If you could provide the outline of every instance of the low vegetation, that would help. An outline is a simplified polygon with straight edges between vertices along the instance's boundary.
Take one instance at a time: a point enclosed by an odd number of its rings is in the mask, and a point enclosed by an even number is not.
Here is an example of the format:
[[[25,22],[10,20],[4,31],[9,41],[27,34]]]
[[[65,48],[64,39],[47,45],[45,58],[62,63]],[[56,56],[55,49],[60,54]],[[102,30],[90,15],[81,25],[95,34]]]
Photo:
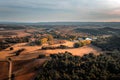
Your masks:
[[[40,54],[37,58],[39,59],[44,58],[47,56],[44,54]]]
[[[68,49],[69,47],[65,45],[61,45],[59,46],[44,46],[40,49],[43,50],[49,50],[52,49],[50,50],[57,49]]]
[[[6,48],[10,47],[10,44],[5,42],[0,42],[0,50],[6,49]]]

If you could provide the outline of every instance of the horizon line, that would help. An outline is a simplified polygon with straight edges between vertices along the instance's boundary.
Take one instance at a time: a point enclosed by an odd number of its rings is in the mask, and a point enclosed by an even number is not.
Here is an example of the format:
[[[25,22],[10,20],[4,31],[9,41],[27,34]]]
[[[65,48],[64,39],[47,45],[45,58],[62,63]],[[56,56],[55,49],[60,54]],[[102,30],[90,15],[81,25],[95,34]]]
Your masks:
[[[21,21],[16,21],[18,22],[12,21],[0,21],[0,23],[62,23],[69,22],[67,23],[72,22],[79,22],[88,23],[86,22],[91,23],[97,22],[100,23],[102,22],[103,24],[104,22],[107,23],[120,23],[120,21],[45,21],[37,22],[33,22],[29,21],[31,22]]]

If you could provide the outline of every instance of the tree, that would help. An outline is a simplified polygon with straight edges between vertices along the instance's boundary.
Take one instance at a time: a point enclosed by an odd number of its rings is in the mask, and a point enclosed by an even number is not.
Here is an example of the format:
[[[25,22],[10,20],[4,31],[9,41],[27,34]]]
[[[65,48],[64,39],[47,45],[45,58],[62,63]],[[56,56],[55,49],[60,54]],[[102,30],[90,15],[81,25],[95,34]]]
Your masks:
[[[41,45],[47,43],[48,39],[46,38],[42,38],[41,40],[40,38],[40,43]]]
[[[78,43],[74,43],[74,48],[79,48],[80,46],[80,44]]]
[[[53,44],[54,44],[54,40],[53,36],[49,34],[47,37],[48,41],[50,45]]]
[[[35,40],[35,44],[37,45],[41,45],[41,41],[37,40]]]
[[[69,39],[72,41],[76,39],[78,37],[76,36],[71,36],[73,35],[69,36]]]
[[[83,46],[83,43],[81,42],[77,42],[79,43],[74,43],[74,48],[78,48]]]
[[[13,50],[15,48],[11,47],[10,46],[10,50]]]
[[[54,40],[53,36],[49,34],[47,37],[48,39],[48,41],[53,41]]]

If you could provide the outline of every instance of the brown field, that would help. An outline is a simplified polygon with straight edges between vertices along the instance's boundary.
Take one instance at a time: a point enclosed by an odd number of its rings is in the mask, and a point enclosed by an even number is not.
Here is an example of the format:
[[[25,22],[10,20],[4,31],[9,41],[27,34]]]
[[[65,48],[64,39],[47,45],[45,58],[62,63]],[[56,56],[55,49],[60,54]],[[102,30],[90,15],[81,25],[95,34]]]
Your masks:
[[[17,36],[17,37],[25,37],[25,36],[29,36],[30,34],[26,32],[25,32],[25,30],[6,30],[6,31],[0,31],[1,34],[3,33],[3,35],[0,35],[0,38],[6,38],[6,37],[16,37]],[[8,33],[10,33],[9,35]],[[6,36],[7,34],[8,36]],[[11,35],[10,35],[11,34]]]
[[[31,80],[36,76],[34,75],[38,72],[34,70],[36,66],[37,67],[40,66],[48,59],[36,59],[40,54],[44,54],[49,56],[50,54],[63,53],[66,51],[70,52],[74,55],[83,56],[85,54],[91,53],[91,52],[97,55],[97,54],[101,52],[101,50],[100,49],[95,47],[91,45],[86,46],[79,48],[62,49],[48,50],[41,50],[41,46],[29,46],[25,45],[28,43],[20,43],[16,44],[12,46],[15,49],[11,51],[10,52],[9,48],[6,49],[1,51],[0,54],[0,60],[6,60],[7,55],[8,56],[11,56],[12,61],[13,59],[12,64],[13,62],[12,66],[13,64],[12,68],[12,70],[13,68],[12,73],[15,74],[15,80]],[[0,73],[3,73],[0,75],[0,79],[7,80],[6,78],[8,75],[8,64],[6,63],[0,62],[0,65],[2,65],[1,68],[3,69],[0,69]],[[17,50],[21,49],[22,48],[26,49],[18,56],[14,56],[14,52]],[[73,47],[73,42],[67,41],[65,41],[67,42],[61,45],[65,45],[70,47]],[[58,46],[62,44],[54,44],[56,45],[51,45],[54,46]]]
[[[4,61],[0,61],[0,80],[5,80],[6,79],[7,80],[8,72],[9,71],[8,68],[8,62]]]
[[[35,67],[38,67],[42,65],[47,59],[32,59],[28,60],[20,60],[12,61],[12,73],[15,74],[15,80],[32,80],[33,79],[35,74],[36,74],[37,70],[36,72]],[[0,62],[0,65],[2,65],[0,68],[1,68],[0,71],[0,80],[8,80],[8,71],[9,73],[8,66],[9,68],[8,62],[4,61],[5,62]]]
[[[42,65],[47,59],[38,59],[34,60],[26,61],[26,63],[25,63],[24,59],[22,63],[21,61],[19,65],[17,62],[14,62],[18,64],[14,64],[13,67],[15,67],[15,69],[13,68],[14,69],[13,72],[14,70],[13,74],[15,74],[16,78],[15,76],[15,80],[33,80],[34,77],[37,71],[36,72],[35,67],[38,67]],[[19,67],[16,67],[17,66]]]
[[[66,51],[70,52],[74,55],[83,56],[81,55],[87,54],[91,52],[95,53],[93,54],[98,54],[100,51],[101,50],[91,45],[82,47],[80,48],[76,48],[66,49],[62,49],[48,50],[40,50],[41,48],[41,46],[26,46],[26,43],[19,43],[17,44],[16,44],[12,46],[14,49],[15,50],[10,51],[9,48],[6,49],[0,52],[0,59],[5,59],[7,55],[8,56],[12,56],[15,57],[13,58],[17,60],[24,59],[22,60],[27,59],[36,58],[38,55],[42,53],[43,54],[48,54],[46,55],[51,54],[52,54],[60,52],[65,52]],[[21,49],[22,48],[26,49],[22,52],[21,52],[20,56],[13,56],[15,51]],[[70,47],[73,47],[74,42],[66,41],[67,42],[61,45],[65,45]],[[54,44],[56,45],[51,45],[54,46],[58,46],[62,44]]]

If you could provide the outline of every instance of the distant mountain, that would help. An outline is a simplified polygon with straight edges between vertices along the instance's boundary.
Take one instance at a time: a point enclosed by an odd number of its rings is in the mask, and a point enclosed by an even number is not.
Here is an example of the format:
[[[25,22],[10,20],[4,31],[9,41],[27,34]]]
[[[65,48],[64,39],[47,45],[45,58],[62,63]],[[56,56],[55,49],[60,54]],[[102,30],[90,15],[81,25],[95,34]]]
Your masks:
[[[120,25],[120,22],[39,22],[34,24],[48,25],[88,25],[86,26],[93,25],[100,26],[104,25],[108,26],[106,25]]]
[[[28,25],[33,23],[21,22],[0,22],[0,24],[6,24],[15,25],[19,25],[23,24],[24,25],[28,24]]]
[[[106,27],[112,27],[110,26],[114,27],[112,26],[117,27],[115,26],[119,27],[118,26],[120,27],[120,22],[38,22],[36,23],[32,22],[34,23],[28,22],[0,22],[0,24],[9,24],[13,25],[11,24],[16,25],[69,25],[82,26],[93,26]]]
[[[101,28],[88,28],[90,29],[82,28],[78,28],[74,29],[74,31],[79,32],[86,33],[92,35],[97,35],[95,36],[100,35],[111,35],[109,34],[119,35],[120,33],[120,29],[118,29],[110,27],[105,27]]]

